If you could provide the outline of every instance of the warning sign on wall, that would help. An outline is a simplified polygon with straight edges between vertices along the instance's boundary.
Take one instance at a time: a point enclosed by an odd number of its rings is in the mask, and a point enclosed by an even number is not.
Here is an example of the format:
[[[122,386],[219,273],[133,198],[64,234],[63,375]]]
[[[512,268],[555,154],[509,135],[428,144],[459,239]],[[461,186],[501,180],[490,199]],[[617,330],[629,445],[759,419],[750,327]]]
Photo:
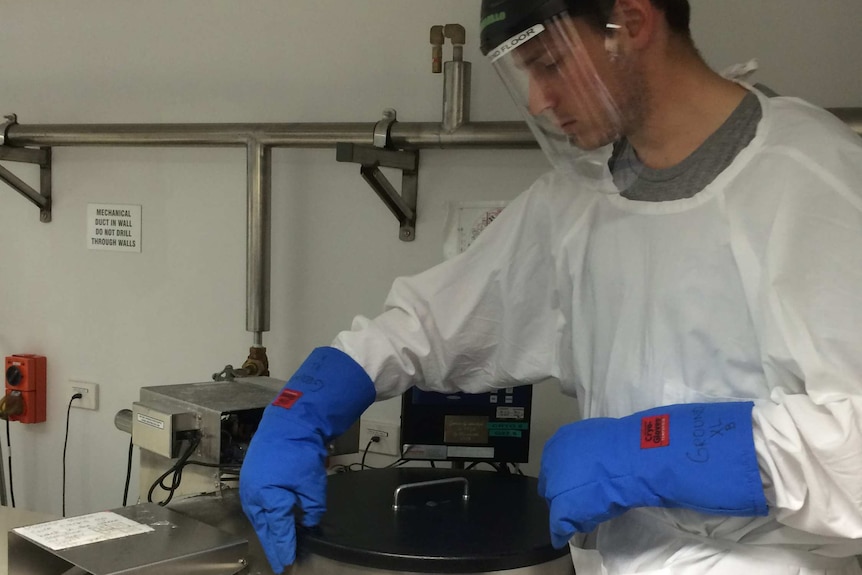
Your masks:
[[[141,252],[141,205],[88,204],[87,215],[87,249],[133,252]]]

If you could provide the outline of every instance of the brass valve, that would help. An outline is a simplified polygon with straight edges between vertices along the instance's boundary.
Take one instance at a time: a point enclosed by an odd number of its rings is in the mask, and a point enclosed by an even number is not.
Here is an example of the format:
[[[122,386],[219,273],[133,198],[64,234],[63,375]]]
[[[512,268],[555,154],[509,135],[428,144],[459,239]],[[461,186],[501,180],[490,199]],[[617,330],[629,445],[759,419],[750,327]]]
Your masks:
[[[249,376],[269,376],[269,365],[265,347],[254,346],[250,348],[248,357],[242,365],[242,369],[246,370]]]
[[[442,73],[442,47],[445,41],[444,32],[444,27],[441,25],[436,25],[431,27],[430,34],[430,42],[432,46],[432,73]]]
[[[440,25],[432,26],[430,30],[430,42],[432,46],[432,73],[441,73],[443,61],[442,48],[447,37],[453,45],[453,60],[458,62],[463,61],[463,47],[466,42],[466,32],[464,27],[459,24],[448,24],[444,26]]]

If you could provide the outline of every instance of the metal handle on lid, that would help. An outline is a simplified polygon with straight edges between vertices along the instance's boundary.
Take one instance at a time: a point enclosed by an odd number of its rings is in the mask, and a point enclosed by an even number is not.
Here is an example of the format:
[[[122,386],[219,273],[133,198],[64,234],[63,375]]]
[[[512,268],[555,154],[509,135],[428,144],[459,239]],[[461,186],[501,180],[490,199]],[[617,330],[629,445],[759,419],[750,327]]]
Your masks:
[[[394,491],[394,498],[392,507],[396,512],[399,508],[398,502],[399,500],[399,495],[405,490],[410,489],[434,486],[451,483],[464,483],[464,491],[462,495],[462,500],[465,502],[469,500],[469,483],[466,477],[453,477],[443,479],[404,484],[397,487]]]

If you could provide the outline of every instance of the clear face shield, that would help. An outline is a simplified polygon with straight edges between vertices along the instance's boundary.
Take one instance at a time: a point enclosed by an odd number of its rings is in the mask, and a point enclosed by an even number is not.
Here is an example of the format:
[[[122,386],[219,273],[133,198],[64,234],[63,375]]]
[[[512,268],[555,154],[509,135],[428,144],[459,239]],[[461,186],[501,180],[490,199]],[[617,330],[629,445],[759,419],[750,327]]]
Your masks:
[[[613,77],[611,72],[617,57],[617,24],[608,24],[605,32],[590,27],[584,18],[574,18],[563,12],[517,34],[488,53],[488,57],[504,82],[546,155],[556,169],[575,172],[582,176],[599,179],[610,179],[608,164],[613,144],[622,136],[622,119],[620,110],[603,78]]]

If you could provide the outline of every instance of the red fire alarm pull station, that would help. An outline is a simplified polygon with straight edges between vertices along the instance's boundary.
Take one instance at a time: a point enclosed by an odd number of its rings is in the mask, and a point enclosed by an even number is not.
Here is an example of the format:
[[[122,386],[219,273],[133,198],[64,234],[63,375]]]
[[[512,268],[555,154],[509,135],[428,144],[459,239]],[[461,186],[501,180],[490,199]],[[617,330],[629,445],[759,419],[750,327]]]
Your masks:
[[[25,423],[38,423],[46,421],[46,357],[32,354],[19,354],[5,357],[5,395],[0,401],[0,418]]]

